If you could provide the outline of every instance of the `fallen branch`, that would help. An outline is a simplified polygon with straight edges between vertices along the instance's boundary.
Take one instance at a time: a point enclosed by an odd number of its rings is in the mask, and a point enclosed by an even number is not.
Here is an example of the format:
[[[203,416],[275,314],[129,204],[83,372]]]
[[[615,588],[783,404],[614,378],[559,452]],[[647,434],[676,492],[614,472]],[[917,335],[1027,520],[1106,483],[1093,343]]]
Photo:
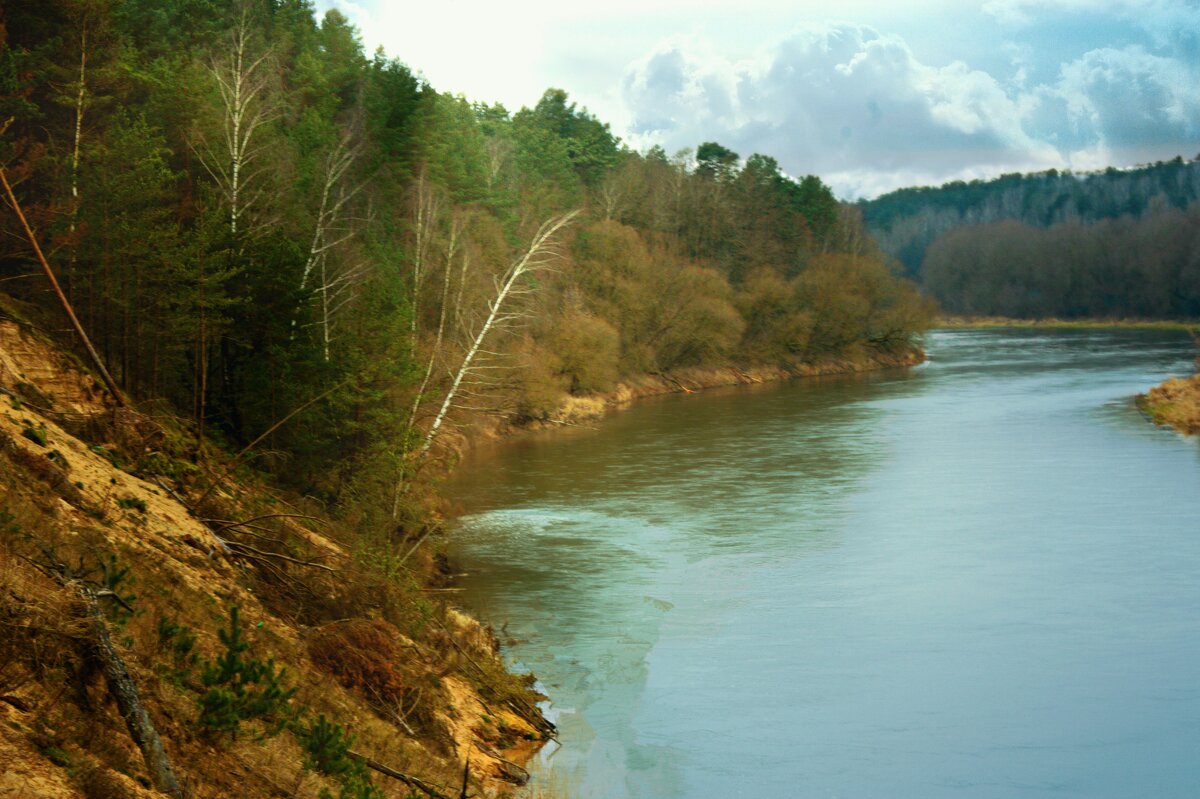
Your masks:
[[[219,525],[217,532],[229,529],[245,526],[250,526],[257,522],[270,519],[279,518],[295,518],[308,520],[320,524],[324,524],[323,520],[312,516],[300,514],[293,514],[278,513],[258,516],[244,521],[232,521],[216,519],[202,519],[201,521]]]
[[[0,387],[0,393],[5,395],[20,403],[22,407],[28,407],[45,416],[54,416],[65,421],[74,423],[83,422],[95,417],[98,414],[92,414],[64,411],[43,407],[25,399],[13,391],[6,388]]]
[[[322,569],[331,573],[337,573],[335,568],[311,561],[305,561],[286,555],[259,549],[243,542],[231,541],[225,541],[226,546],[236,555],[246,556],[247,552],[259,557],[279,560],[301,566]]]
[[[534,706],[521,699],[519,705],[515,699],[510,698],[506,701],[510,708],[533,727],[548,737],[553,738],[557,730],[556,726],[551,722]],[[450,643],[466,660],[476,671],[483,680],[491,680],[491,675],[458,643],[456,634],[449,629],[443,622],[435,617],[430,618],[435,623],[445,632]],[[482,704],[482,697],[477,697]]]
[[[69,302],[41,248],[36,236],[29,224],[7,178],[5,169],[0,166],[0,182],[5,190],[10,204],[16,214],[27,237],[41,265],[43,270],[78,336],[84,345],[92,361],[117,405],[123,408],[127,404],[121,391],[109,373]]]
[[[402,782],[410,787],[421,791],[433,799],[451,799],[448,795],[443,793],[436,787],[416,777],[397,771],[366,756],[349,749],[345,754],[350,758],[360,761],[369,768],[387,776]]]
[[[194,513],[192,507],[176,492],[166,485],[156,476],[153,476],[153,482],[168,493],[170,497],[191,513]]]
[[[498,761],[501,765],[506,777],[511,781],[519,785],[524,785],[528,783],[530,778],[530,772],[522,766],[512,761],[505,758],[495,750],[485,746],[476,740],[475,745],[478,750]]]

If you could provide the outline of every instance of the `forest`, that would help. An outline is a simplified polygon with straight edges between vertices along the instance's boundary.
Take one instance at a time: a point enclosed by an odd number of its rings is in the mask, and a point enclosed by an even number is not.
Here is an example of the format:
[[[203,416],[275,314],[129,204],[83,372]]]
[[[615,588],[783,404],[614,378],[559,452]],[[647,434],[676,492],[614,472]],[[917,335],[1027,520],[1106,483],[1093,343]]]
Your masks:
[[[158,403],[234,449],[261,439],[274,456],[260,460],[291,485],[372,522],[396,521],[407,486],[438,453],[443,431],[484,414],[520,421],[551,418],[564,396],[605,391],[623,376],[730,363],[801,364],[904,350],[930,321],[931,307],[872,240],[856,207],[839,203],[818,176],[788,177],[768,154],[740,155],[713,141],[677,154],[633,151],[561,89],[550,88],[533,107],[515,110],[437,91],[411,66],[382,52],[365,53],[357,32],[337,10],[318,19],[309,0],[21,0],[6,3],[0,37],[0,164],[88,333],[123,390],[148,407]],[[0,220],[0,282],[8,296],[59,313],[13,212]]]
[[[991,181],[953,182],[938,188],[906,188],[859,205],[869,228],[886,251],[903,262],[906,270],[948,313],[1021,317],[1089,317],[1194,318],[1200,315],[1200,265],[1196,255],[1200,237],[1200,161],[1178,158],[1138,168],[1075,174],[1054,170],[1032,175],[1006,175]]]
[[[1194,319],[1200,317],[1200,203],[1194,203],[1186,209],[1162,208],[1138,218],[1127,216],[1102,220],[1089,225],[1072,220],[1045,229],[1012,220],[953,229],[934,240],[925,257],[922,272],[923,286],[947,311],[969,315],[998,315],[1019,318],[1099,318]]]

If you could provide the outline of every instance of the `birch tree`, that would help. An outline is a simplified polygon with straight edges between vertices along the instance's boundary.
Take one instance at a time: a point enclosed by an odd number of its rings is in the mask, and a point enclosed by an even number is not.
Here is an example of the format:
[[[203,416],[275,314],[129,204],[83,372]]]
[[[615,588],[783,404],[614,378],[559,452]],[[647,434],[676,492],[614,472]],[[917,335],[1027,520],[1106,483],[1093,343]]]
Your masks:
[[[405,429],[409,431],[415,430],[419,411],[428,391],[438,364],[446,361],[447,329],[460,319],[465,286],[472,259],[470,249],[463,247],[466,230],[465,215],[456,213],[452,216],[440,251],[442,268],[438,320],[420,383],[413,397]],[[401,498],[404,492],[406,470],[402,465],[400,477],[393,490],[392,519],[396,520],[399,515]],[[451,287],[454,280],[456,256],[459,261],[457,273],[458,278],[453,303],[451,299]],[[417,215],[427,214],[429,206],[422,203],[418,195]],[[417,355],[414,342],[413,355]]]
[[[464,233],[464,221],[461,215],[456,215],[451,220],[445,241],[439,315],[435,336],[420,385],[414,397],[408,420],[408,429],[413,429],[421,402],[427,390],[437,362],[441,358],[450,307],[450,291],[455,257],[459,255]],[[459,286],[454,307],[454,314],[456,318],[460,311],[466,276],[471,261],[469,251],[463,251],[461,255]]]
[[[461,362],[451,373],[451,379],[430,427],[423,437],[416,454],[414,467],[418,470],[428,456],[461,392],[477,378],[483,367],[477,361],[489,336],[521,318],[523,314],[510,308],[513,298],[534,291],[525,281],[529,276],[547,270],[559,256],[556,236],[580,214],[578,210],[549,218],[541,224],[527,248],[521,252],[495,281],[495,293],[487,303],[482,322],[470,340]]]
[[[211,63],[208,70],[218,88],[222,115],[219,147],[214,147],[201,136],[197,152],[205,169],[217,184],[229,211],[228,224],[231,236],[237,238],[239,232],[245,232],[247,212],[262,195],[262,188],[256,184],[261,173],[253,168],[262,151],[258,138],[259,130],[273,118],[273,111],[267,98],[268,80],[266,65],[270,51],[254,56],[251,45],[251,30],[247,13],[243,12],[230,38],[229,48],[222,58]]]
[[[413,238],[412,247],[410,344],[413,352],[417,350],[420,324],[421,292],[427,275],[429,255],[436,235],[436,227],[441,214],[443,200],[440,194],[428,183],[423,169],[418,175],[413,192]]]
[[[70,237],[74,240],[77,226],[80,202],[79,185],[79,171],[83,121],[86,92],[86,71],[88,51],[87,46],[87,26],[85,21],[80,34],[80,54],[78,83],[74,106],[75,111],[73,144],[71,160],[70,190],[71,196],[71,217],[69,225]],[[76,256],[73,251],[72,264]]]
[[[356,230],[348,225],[348,205],[363,188],[365,183],[350,184],[348,178],[360,154],[360,147],[352,141],[352,134],[348,132],[340,136],[323,161],[320,178],[320,198],[313,226],[313,231],[298,287],[302,295],[313,285],[313,293],[319,304],[318,322],[324,360],[329,361],[335,320],[340,311],[351,301],[355,287],[367,269],[364,262],[331,261],[331,256],[355,237]],[[293,319],[293,330],[297,322]]]

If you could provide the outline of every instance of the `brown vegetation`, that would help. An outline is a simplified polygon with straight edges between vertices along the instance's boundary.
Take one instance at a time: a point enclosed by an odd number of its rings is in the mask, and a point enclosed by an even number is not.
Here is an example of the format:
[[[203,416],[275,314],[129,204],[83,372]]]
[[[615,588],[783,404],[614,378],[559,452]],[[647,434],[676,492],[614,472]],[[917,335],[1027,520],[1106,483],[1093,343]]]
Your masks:
[[[1157,424],[1170,426],[1184,433],[1193,435],[1200,434],[1200,374],[1189,377],[1171,379],[1156,387],[1138,398],[1139,405]]]
[[[1011,220],[954,228],[932,242],[922,264],[922,283],[946,310],[955,314],[1021,317],[1181,319],[1200,316],[1200,291],[1196,280],[1200,272],[1200,202],[1181,209],[1156,203],[1139,217],[1123,216],[1086,225],[1074,220],[1043,228]]]

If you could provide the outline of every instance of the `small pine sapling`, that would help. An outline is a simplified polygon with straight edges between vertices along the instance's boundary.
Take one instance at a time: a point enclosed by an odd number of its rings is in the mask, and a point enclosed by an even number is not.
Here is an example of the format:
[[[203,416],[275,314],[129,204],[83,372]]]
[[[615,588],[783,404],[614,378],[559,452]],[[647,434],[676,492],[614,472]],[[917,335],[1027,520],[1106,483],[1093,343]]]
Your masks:
[[[285,670],[275,666],[273,659],[262,661],[246,656],[251,646],[244,640],[239,622],[239,607],[231,606],[229,630],[218,630],[219,638],[226,651],[215,660],[204,664],[200,678],[207,690],[199,699],[200,710],[198,722],[205,733],[237,735],[241,722],[258,719],[269,723],[263,735],[270,737],[279,733],[287,723],[288,703],[297,688],[285,688],[283,682]]]

